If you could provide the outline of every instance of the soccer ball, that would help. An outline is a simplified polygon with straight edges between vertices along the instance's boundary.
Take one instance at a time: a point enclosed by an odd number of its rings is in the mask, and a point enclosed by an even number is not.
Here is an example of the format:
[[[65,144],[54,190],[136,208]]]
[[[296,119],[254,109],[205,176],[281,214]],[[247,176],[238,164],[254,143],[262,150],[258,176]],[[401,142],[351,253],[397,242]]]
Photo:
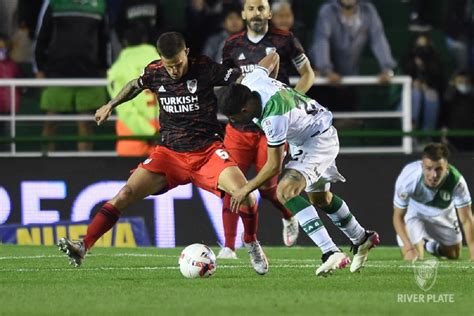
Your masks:
[[[195,243],[186,247],[181,253],[179,258],[179,262],[180,270],[183,276],[187,278],[203,278],[210,277],[215,271],[217,266],[216,263],[216,257],[213,251],[207,246],[199,243]]]

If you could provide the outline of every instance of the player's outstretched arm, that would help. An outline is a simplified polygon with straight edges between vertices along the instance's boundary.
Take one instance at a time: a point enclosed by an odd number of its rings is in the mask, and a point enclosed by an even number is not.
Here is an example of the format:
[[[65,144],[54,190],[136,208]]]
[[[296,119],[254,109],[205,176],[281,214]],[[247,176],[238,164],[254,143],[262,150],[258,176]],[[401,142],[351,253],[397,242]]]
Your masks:
[[[397,234],[402,240],[404,246],[403,247],[402,252],[405,260],[414,260],[418,258],[417,248],[412,244],[408,236],[404,219],[407,210],[399,208],[394,205],[393,222],[394,228]]]
[[[95,120],[97,125],[101,125],[105,121],[106,121],[111,114],[113,109],[117,106],[136,97],[143,89],[138,85],[138,79],[133,79],[125,85],[119,93],[111,100],[106,104],[102,106],[96,111],[95,116]]]
[[[474,262],[474,220],[472,214],[471,205],[469,205],[457,209],[459,218],[463,228],[466,239],[466,241],[470,254],[470,260]]]
[[[273,52],[263,58],[258,64],[258,65],[267,69],[270,77],[275,79],[278,75],[280,58],[278,54],[279,53]]]
[[[298,82],[295,87],[295,90],[301,93],[305,94],[313,85],[315,77],[315,75],[310,63],[308,59],[305,64],[300,68],[298,70],[299,75],[300,73],[300,78]]]
[[[232,194],[231,203],[231,209],[237,211],[240,205],[247,196],[249,194],[256,189],[273,177],[281,172],[282,163],[284,156],[285,148],[284,144],[277,147],[268,147],[267,161],[257,175],[238,191]]]

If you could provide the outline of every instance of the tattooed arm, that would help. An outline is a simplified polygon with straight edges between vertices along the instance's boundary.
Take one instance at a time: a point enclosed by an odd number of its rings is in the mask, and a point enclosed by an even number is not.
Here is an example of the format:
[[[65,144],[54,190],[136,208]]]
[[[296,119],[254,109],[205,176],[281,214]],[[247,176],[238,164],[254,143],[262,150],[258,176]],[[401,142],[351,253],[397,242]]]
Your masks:
[[[138,83],[138,79],[133,79],[125,85],[119,93],[111,100],[106,104],[102,106],[97,110],[95,114],[95,118],[97,125],[101,125],[102,123],[106,121],[111,114],[113,109],[119,105],[132,99],[142,92],[143,88],[140,87]]]

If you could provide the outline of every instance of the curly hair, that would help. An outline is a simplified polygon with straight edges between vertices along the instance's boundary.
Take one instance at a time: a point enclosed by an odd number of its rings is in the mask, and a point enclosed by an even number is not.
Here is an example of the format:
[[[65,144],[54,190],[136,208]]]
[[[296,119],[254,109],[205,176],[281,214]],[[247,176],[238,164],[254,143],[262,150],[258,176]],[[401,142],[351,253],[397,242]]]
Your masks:
[[[223,87],[216,92],[218,103],[218,107],[221,113],[227,116],[231,116],[240,113],[242,109],[250,98],[252,98],[253,94],[251,90],[247,87],[241,84],[235,84],[235,83],[228,86]]]

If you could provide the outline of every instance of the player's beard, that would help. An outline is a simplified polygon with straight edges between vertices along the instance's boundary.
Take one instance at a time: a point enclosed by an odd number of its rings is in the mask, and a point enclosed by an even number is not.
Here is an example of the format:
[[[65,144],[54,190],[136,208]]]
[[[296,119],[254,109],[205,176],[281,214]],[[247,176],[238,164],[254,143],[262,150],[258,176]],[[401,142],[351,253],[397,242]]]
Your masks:
[[[259,18],[254,18],[250,20],[246,20],[247,27],[251,29],[254,32],[258,34],[263,34],[266,30],[266,26],[268,25],[268,21],[267,19]]]

